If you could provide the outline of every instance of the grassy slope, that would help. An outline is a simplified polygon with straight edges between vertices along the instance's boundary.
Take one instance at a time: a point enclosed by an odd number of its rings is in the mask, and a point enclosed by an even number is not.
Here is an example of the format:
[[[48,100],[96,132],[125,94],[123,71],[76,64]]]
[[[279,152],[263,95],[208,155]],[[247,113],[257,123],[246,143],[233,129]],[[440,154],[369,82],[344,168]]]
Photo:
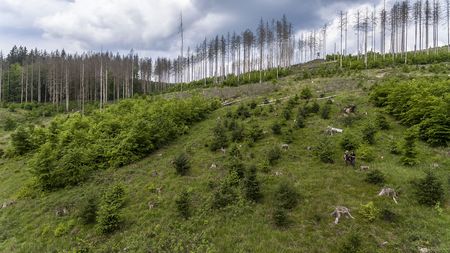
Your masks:
[[[338,119],[340,108],[349,103],[356,103],[360,112],[368,112],[368,118],[374,116],[375,109],[369,105],[365,91],[358,87],[359,78],[316,79],[312,81],[296,82],[291,77],[282,81],[280,91],[252,98],[262,102],[262,97],[280,98],[297,93],[305,84],[326,95],[337,95],[331,120],[323,120],[316,116],[308,119],[306,129],[294,130],[294,141],[289,150],[283,153],[282,160],[267,173],[259,171],[257,176],[261,182],[264,198],[261,204],[250,204],[243,201],[219,211],[209,209],[211,195],[210,182],[216,182],[227,173],[224,167],[225,156],[208,150],[205,144],[218,117],[223,117],[230,108],[223,108],[215,112],[209,119],[194,126],[190,133],[140,162],[117,170],[109,170],[97,173],[90,181],[80,186],[42,195],[33,199],[19,200],[16,205],[0,211],[0,252],[61,252],[81,245],[90,247],[95,252],[136,252],[163,251],[172,252],[189,250],[197,252],[315,252],[334,252],[338,244],[350,233],[357,231],[365,238],[364,246],[367,252],[414,252],[418,246],[426,246],[440,252],[450,252],[450,224],[449,203],[445,203],[443,216],[439,216],[434,209],[418,206],[415,202],[408,182],[414,178],[423,176],[423,171],[436,162],[441,166],[436,170],[444,181],[450,164],[443,149],[431,149],[420,142],[419,146],[421,163],[413,168],[407,168],[399,165],[399,157],[389,154],[388,140],[391,136],[401,140],[404,129],[392,120],[393,130],[378,133],[376,148],[378,157],[369,167],[382,170],[387,176],[387,184],[401,190],[400,204],[396,205],[389,199],[375,197],[380,187],[364,183],[365,174],[345,167],[340,158],[343,151],[336,145],[336,164],[326,165],[318,161],[307,147],[316,145],[318,138],[328,125],[343,127]],[[127,200],[123,213],[125,222],[121,230],[110,236],[99,236],[93,227],[80,225],[76,215],[82,202],[90,195],[99,195],[101,191],[116,182],[125,183],[127,191]],[[291,225],[285,229],[277,229],[272,224],[273,193],[276,186],[282,180],[291,180],[302,196],[301,204],[289,214]],[[284,105],[280,103],[272,114],[268,112],[267,107],[262,107],[266,114],[255,119],[269,133],[253,147],[243,146],[244,163],[262,165],[268,147],[283,144],[283,138],[270,134],[270,125],[276,121],[280,121]],[[12,199],[28,180],[30,175],[24,160],[0,160],[0,201]],[[372,223],[365,222],[357,211],[361,204],[365,204],[372,200],[380,208],[388,208],[399,215],[398,222],[391,223],[378,219]],[[174,197],[184,189],[188,189],[193,197],[194,215],[189,221],[183,221],[175,212]],[[170,160],[181,151],[186,151],[192,159],[192,170],[187,177],[176,176],[170,165]],[[330,214],[335,205],[345,205],[352,209],[355,220],[344,220],[336,227]],[[56,237],[54,233],[57,226],[75,223],[64,235]],[[68,207],[71,215],[57,218],[54,211],[59,207]],[[348,130],[358,132],[362,123],[369,119],[364,119]],[[147,202],[158,202],[157,208],[149,210]],[[383,249],[376,245],[385,241],[390,242]],[[292,127],[293,122],[286,122],[283,131]],[[208,169],[212,163],[219,165],[219,169]],[[164,187],[159,195],[151,189]],[[157,177],[151,176],[154,171],[159,172]],[[276,176],[274,172],[282,172],[282,176]],[[334,142],[340,142],[337,135]]]

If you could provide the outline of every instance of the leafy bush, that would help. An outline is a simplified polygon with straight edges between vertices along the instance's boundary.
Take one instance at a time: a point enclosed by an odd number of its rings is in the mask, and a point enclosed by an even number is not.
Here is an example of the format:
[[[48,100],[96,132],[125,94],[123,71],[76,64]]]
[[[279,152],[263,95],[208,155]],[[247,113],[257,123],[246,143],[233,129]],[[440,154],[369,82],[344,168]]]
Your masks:
[[[321,116],[322,119],[326,119],[325,120],[330,118],[331,109],[331,105],[327,103],[328,104],[326,104],[322,107]]]
[[[330,138],[325,137],[319,141],[319,144],[315,151],[315,152],[317,156],[322,162],[327,163],[334,163],[334,157],[335,155],[334,146]]]
[[[177,211],[182,218],[187,219],[190,217],[190,200],[189,193],[186,191],[182,191],[178,196],[175,201],[176,207],[177,207]]]
[[[315,114],[319,112],[320,110],[320,105],[316,102],[318,101],[315,101],[310,108],[309,112],[310,110],[310,112]]]
[[[298,205],[300,197],[299,193],[296,190],[292,185],[284,181],[283,180],[278,186],[275,192],[275,198],[276,206],[284,208],[289,210],[294,208]]]
[[[252,165],[249,169],[244,180],[244,185],[245,195],[246,199],[250,201],[257,202],[261,199],[262,195],[260,191],[260,184],[257,178],[256,170],[256,166]]]
[[[281,150],[278,146],[274,146],[268,150],[267,153],[267,159],[270,165],[274,165],[281,157]]]
[[[173,160],[173,165],[178,175],[186,175],[190,168],[190,166],[189,159],[185,153],[180,153],[180,154],[176,156]]]
[[[401,149],[399,143],[394,139],[393,139],[390,141],[389,148],[391,154],[397,155],[401,154]]]
[[[300,97],[303,99],[311,99],[313,95],[311,89],[308,87],[306,87],[302,89],[301,92]]]
[[[352,134],[349,132],[345,132],[342,137],[340,144],[343,149],[349,151],[353,151],[357,149],[360,145],[358,138],[353,134]]]
[[[431,172],[427,172],[426,177],[413,182],[413,186],[415,191],[415,195],[418,202],[423,205],[431,206],[435,206],[438,202],[442,202],[444,198],[444,189],[442,184],[436,175]]]
[[[401,161],[403,165],[408,166],[413,166],[418,163],[417,162],[416,155],[417,157],[417,152],[415,148],[415,140],[416,138],[414,133],[412,132],[407,132],[404,139],[403,152],[403,156],[401,157]]]
[[[5,131],[11,131],[15,129],[17,125],[17,122],[13,119],[9,117],[7,117],[6,119],[5,117],[4,125],[3,127]]]
[[[251,114],[248,107],[242,104],[237,108],[237,109],[235,113],[236,117],[238,118],[245,119],[250,117],[251,115]]]
[[[238,124],[232,129],[231,136],[231,140],[234,142],[239,142],[243,140],[244,140],[245,136],[245,131],[244,127],[241,126],[243,125]]]
[[[92,197],[91,197],[81,206],[81,210],[79,214],[79,216],[83,224],[87,225],[88,224],[94,224],[96,220],[96,214],[98,209],[97,202],[96,198]]]
[[[380,210],[379,209],[375,207],[374,203],[372,201],[365,205],[361,205],[360,210],[359,208],[359,213],[363,218],[369,222],[373,222],[378,216],[380,212]]]
[[[283,116],[285,120],[290,120],[292,116],[292,114],[291,109],[287,108],[286,107],[283,111]]]
[[[374,161],[376,156],[375,153],[374,149],[367,145],[361,145],[357,150],[356,155],[357,153],[357,158],[361,159],[361,160],[366,162],[370,162]]]
[[[385,116],[379,113],[376,117],[376,123],[377,127],[381,130],[388,130],[390,129],[390,125]]]
[[[385,177],[383,173],[379,170],[376,169],[369,172],[366,176],[366,177],[365,181],[372,184],[379,185],[383,185],[385,182]]]
[[[306,124],[305,123],[305,118],[302,114],[298,114],[297,118],[296,119],[295,126],[300,129],[303,128],[305,128]]]
[[[339,249],[339,253],[357,253],[361,252],[362,248],[362,241],[361,237],[357,234],[356,233],[352,233],[351,235],[346,238],[340,246]]]
[[[381,209],[380,216],[382,220],[389,222],[395,222],[398,218],[396,213],[388,209],[383,209],[382,211]]]
[[[11,134],[11,142],[12,152],[17,155],[23,155],[35,149],[35,145],[32,140],[32,133],[30,129],[31,128],[27,128],[20,126],[22,127],[17,128],[16,131]]]
[[[248,131],[247,137],[249,138],[250,142],[254,143],[255,142],[259,140],[264,136],[263,131],[257,123],[252,123]]]
[[[222,148],[224,148],[228,146],[228,138],[226,134],[226,130],[221,121],[218,121],[213,129],[213,138],[211,143],[210,146],[211,151],[216,151]]]
[[[278,227],[285,227],[289,224],[287,210],[279,206],[276,206],[274,210],[273,209],[272,217],[274,224]]]
[[[276,122],[277,123],[273,123],[271,127],[272,131],[273,134],[277,135],[281,135],[282,133],[281,126],[280,124]]]
[[[367,143],[372,145],[373,144],[375,143],[375,135],[377,131],[376,127],[373,124],[369,123],[366,125],[365,125],[362,131],[363,140]]]
[[[244,178],[245,172],[245,166],[243,163],[241,158],[237,157],[233,157],[229,159],[226,166],[231,174],[235,175],[240,179]]]
[[[97,230],[101,233],[106,234],[111,233],[118,229],[123,221],[122,214],[121,216],[120,210],[123,206],[125,198],[125,190],[123,186],[119,185],[115,185],[103,194],[101,203],[97,212]]]
[[[233,173],[230,173],[227,178],[221,181],[220,185],[219,186],[215,191],[213,194],[212,207],[216,209],[220,209],[225,207],[233,203],[237,200],[237,194],[235,189],[235,185],[237,185],[239,181],[239,179],[237,175]]]

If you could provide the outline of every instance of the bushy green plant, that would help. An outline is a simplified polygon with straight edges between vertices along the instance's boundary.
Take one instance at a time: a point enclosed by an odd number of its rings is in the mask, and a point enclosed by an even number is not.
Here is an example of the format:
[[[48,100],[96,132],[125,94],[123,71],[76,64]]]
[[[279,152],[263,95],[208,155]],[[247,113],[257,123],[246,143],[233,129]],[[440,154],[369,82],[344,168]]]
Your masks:
[[[367,143],[371,145],[375,143],[375,135],[377,131],[376,127],[371,123],[369,123],[365,125],[362,130],[362,134],[363,140]]]
[[[373,222],[378,216],[380,212],[380,211],[376,206],[375,208],[375,204],[371,201],[365,205],[361,205],[360,210],[359,208],[359,213],[365,220],[369,222]]]
[[[97,229],[100,233],[105,234],[111,233],[117,230],[120,226],[123,221],[123,218],[119,210],[124,206],[125,190],[122,185],[115,185],[103,194],[101,203],[97,212]]]
[[[256,123],[252,123],[249,128],[247,136],[250,141],[251,142],[253,143],[263,138],[263,134],[264,136],[262,128],[257,124]]]
[[[302,114],[298,114],[295,122],[295,126],[300,129],[305,128],[306,124],[305,123],[305,118]]]
[[[345,239],[342,243],[339,248],[339,253],[357,253],[362,252],[362,241],[361,237],[357,234],[355,233],[353,233]]]
[[[317,113],[320,111],[320,106],[317,101],[314,101],[314,102],[311,106],[309,111],[312,113],[316,114]]]
[[[11,131],[15,129],[17,125],[17,122],[13,119],[10,117],[6,117],[8,118],[5,118],[3,127],[5,131]]]
[[[406,133],[404,140],[403,151],[403,156],[401,157],[401,161],[403,165],[408,166],[413,166],[417,164],[417,158],[416,160],[417,152],[415,146],[415,142],[416,138],[414,133],[410,131],[411,132]]]
[[[358,138],[358,137],[353,134],[349,132],[345,132],[342,136],[342,138],[340,144],[343,149],[349,151],[353,151],[357,149],[360,145]]]
[[[322,138],[319,142],[319,144],[315,150],[315,153],[320,160],[325,163],[334,163],[334,159],[335,153],[334,146],[330,138],[326,137],[324,138]]]
[[[389,209],[383,209],[382,211],[381,209],[380,216],[382,220],[389,222],[394,222],[398,219],[398,215],[394,212]]]
[[[311,99],[313,96],[312,91],[309,87],[305,87],[301,90],[300,97],[303,99]]]
[[[180,153],[180,154],[176,156],[173,160],[173,165],[177,174],[180,175],[186,175],[190,168],[190,164],[188,156],[184,153]]]
[[[281,157],[281,149],[276,145],[274,146],[268,150],[266,156],[268,161],[270,165],[274,165]]]
[[[326,120],[330,118],[331,109],[331,105],[327,103],[322,107],[321,114],[321,118]]]
[[[286,107],[283,111],[283,116],[285,120],[290,120],[292,116],[292,114],[291,109],[287,108]]]
[[[419,179],[413,182],[414,189],[416,198],[419,203],[423,205],[431,206],[435,206],[438,202],[442,202],[444,198],[444,189],[442,183],[436,175],[431,172],[427,172],[425,178]]]
[[[226,178],[222,180],[218,188],[214,191],[213,196],[212,203],[212,207],[216,209],[220,209],[225,207],[235,202],[236,201],[238,196],[235,187],[238,183],[239,181],[239,177],[234,173],[230,173]]]
[[[30,128],[27,128],[22,126],[18,128],[11,135],[11,145],[13,153],[19,155],[23,155],[35,149],[35,145],[32,140],[32,132]]]
[[[379,185],[383,185],[385,182],[385,177],[383,173],[379,170],[378,169],[370,171],[369,171],[366,176],[366,177],[365,181],[371,184]]]
[[[250,117],[251,115],[251,114],[248,107],[242,104],[237,108],[237,109],[235,113],[236,117],[238,118],[245,119]]]
[[[381,130],[388,130],[390,129],[390,125],[385,116],[380,113],[376,115],[376,123],[377,127]]]
[[[289,224],[287,210],[280,206],[276,206],[273,211],[272,214],[272,219],[275,225],[280,228],[285,227]]]
[[[391,154],[397,155],[401,154],[401,149],[399,144],[395,139],[391,139],[390,143],[389,144],[389,150]]]
[[[259,202],[262,196],[260,189],[260,184],[258,180],[257,179],[257,173],[256,166],[252,165],[247,172],[244,180],[244,184],[245,196],[247,200],[255,202]]]
[[[87,199],[87,200],[81,207],[80,211],[79,216],[83,224],[87,225],[88,224],[94,224],[96,220],[96,215],[98,208],[98,206],[97,201],[95,197],[91,197]]]
[[[182,191],[178,196],[175,201],[176,206],[178,214],[179,214],[182,218],[187,219],[189,218],[191,213],[190,206],[190,200],[189,193],[186,191]]]
[[[226,130],[221,121],[218,121],[216,125],[213,129],[213,137],[212,141],[210,145],[210,150],[212,151],[216,151],[222,148],[224,148],[228,146],[228,138],[226,134]]]
[[[366,162],[370,162],[374,161],[376,156],[373,148],[367,145],[362,145],[357,149],[356,156],[357,154],[357,158],[361,159],[361,160]]]
[[[285,181],[282,181],[278,186],[275,192],[275,198],[276,206],[282,207],[282,208],[290,210],[294,208],[298,205],[300,199],[300,195],[294,187],[289,183]]]
[[[274,123],[273,123],[271,127],[272,131],[273,134],[276,135],[281,135],[282,133],[282,129],[280,124],[276,122]]]

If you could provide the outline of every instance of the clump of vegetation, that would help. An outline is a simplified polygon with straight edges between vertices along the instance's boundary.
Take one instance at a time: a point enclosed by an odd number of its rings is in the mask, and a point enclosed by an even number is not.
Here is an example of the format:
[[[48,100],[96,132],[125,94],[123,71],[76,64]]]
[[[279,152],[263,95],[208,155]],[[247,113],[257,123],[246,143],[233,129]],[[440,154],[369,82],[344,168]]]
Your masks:
[[[259,125],[255,123],[252,123],[249,129],[248,128],[248,132],[247,136],[251,144],[252,143],[256,142],[261,139],[264,137],[263,131]]]
[[[285,120],[290,120],[292,116],[292,114],[291,109],[287,108],[286,107],[283,111],[283,116]]]
[[[300,129],[305,128],[306,124],[305,123],[305,118],[300,112],[297,116],[295,124],[296,127]]]
[[[410,132],[408,133],[407,133],[404,139],[403,152],[403,156],[401,157],[401,161],[403,165],[408,166],[413,166],[417,164],[417,158],[416,160],[417,152],[415,146],[415,142],[416,138],[414,134],[415,133]]]
[[[361,252],[362,248],[362,241],[361,237],[357,234],[355,233],[353,233],[345,239],[339,248],[339,253],[357,253]]]
[[[389,222],[394,222],[398,219],[398,215],[394,212],[389,209],[383,209],[382,211],[381,209],[380,216],[382,220]]]
[[[275,199],[276,205],[277,207],[281,207],[285,209],[290,210],[294,208],[298,205],[300,197],[300,195],[294,187],[289,183],[285,181],[282,181],[278,186],[275,193]]]
[[[189,193],[186,191],[182,191],[178,196],[175,201],[176,206],[178,214],[179,214],[182,218],[187,219],[190,217],[191,210],[190,212],[190,200]]]
[[[381,130],[388,130],[390,129],[390,125],[385,116],[380,113],[376,115],[376,123],[377,127]]]
[[[358,148],[360,145],[358,138],[358,137],[353,134],[349,132],[345,132],[342,137],[340,144],[343,149],[346,150],[350,151],[358,149]]]
[[[377,131],[376,127],[371,123],[369,123],[365,125],[362,131],[363,140],[367,143],[371,145],[375,143],[375,135]]]
[[[22,126],[18,128],[11,134],[11,145],[12,151],[11,149],[12,154],[17,155],[23,155],[35,149],[36,147],[32,140],[32,132],[30,128],[22,127]]]
[[[180,154],[176,156],[173,160],[173,166],[177,174],[182,176],[187,174],[190,168],[190,164],[188,156],[184,153],[180,153]]]
[[[313,96],[312,91],[309,87],[305,87],[301,90],[300,97],[303,99],[311,99]]]
[[[309,110],[310,112],[315,114],[319,112],[320,110],[320,105],[316,102],[318,101],[314,101],[314,102],[311,106]]]
[[[98,207],[97,199],[94,197],[90,197],[82,206],[80,211],[79,216],[83,224],[87,225],[90,224],[94,224],[96,220]]]
[[[212,206],[215,209],[220,209],[225,207],[235,202],[236,201],[238,196],[236,191],[235,186],[239,184],[239,179],[238,175],[235,174],[237,173],[230,173],[226,178],[222,180],[218,188],[214,191],[213,195]]]
[[[252,165],[247,172],[247,173],[244,180],[244,184],[245,196],[247,200],[255,202],[259,202],[262,197],[262,195],[260,191],[260,184],[258,180],[257,179],[257,171],[256,166]]]
[[[281,150],[278,146],[274,146],[268,150],[267,153],[267,158],[268,162],[270,165],[274,165],[281,157]]]
[[[367,145],[361,145],[357,150],[357,157],[363,161],[367,162],[371,162],[374,161],[376,156],[373,148]]]
[[[397,155],[401,154],[401,150],[400,145],[395,139],[391,139],[391,140],[389,144],[389,150],[391,154]]]
[[[272,133],[276,135],[281,135],[282,133],[282,128],[280,124],[276,122],[273,125],[272,123],[271,130],[272,128]]]
[[[334,157],[335,155],[334,146],[330,138],[324,137],[326,138],[322,138],[319,142],[319,144],[315,150],[315,152],[317,156],[322,162],[327,163],[334,163]]]
[[[371,201],[365,205],[361,205],[360,210],[359,208],[359,213],[365,220],[369,222],[373,222],[378,216],[380,212],[380,210],[379,209],[375,207],[374,203]]]
[[[419,179],[413,182],[413,186],[415,191],[415,195],[417,200],[420,204],[430,206],[434,206],[438,203],[443,201],[444,197],[444,190],[443,186],[441,182],[436,175],[431,172],[427,172],[425,178]]]
[[[251,114],[248,107],[242,104],[237,108],[237,109],[235,113],[236,117],[238,118],[245,119],[250,117],[251,115]]]
[[[10,117],[6,117],[8,118],[5,118],[3,127],[5,131],[11,131],[15,129],[17,125],[17,122],[13,119]]]
[[[111,233],[117,230],[120,226],[123,221],[120,211],[124,204],[125,200],[125,188],[121,185],[115,185],[107,191],[103,195],[101,203],[97,212],[97,229],[100,233],[105,234]]]
[[[210,150],[212,151],[216,151],[222,148],[224,148],[228,146],[228,138],[226,134],[226,130],[221,121],[218,121],[213,129],[213,137],[212,141],[210,145]]]
[[[365,181],[368,183],[376,185],[383,185],[385,182],[385,177],[383,173],[380,170],[376,169],[377,170],[373,170],[367,173]]]
[[[280,206],[276,206],[274,210],[273,209],[272,217],[274,224],[278,227],[283,228],[281,227],[286,227],[289,223],[287,210]]]
[[[321,114],[321,118],[326,120],[330,118],[331,109],[331,105],[328,103],[327,103],[322,107]]]

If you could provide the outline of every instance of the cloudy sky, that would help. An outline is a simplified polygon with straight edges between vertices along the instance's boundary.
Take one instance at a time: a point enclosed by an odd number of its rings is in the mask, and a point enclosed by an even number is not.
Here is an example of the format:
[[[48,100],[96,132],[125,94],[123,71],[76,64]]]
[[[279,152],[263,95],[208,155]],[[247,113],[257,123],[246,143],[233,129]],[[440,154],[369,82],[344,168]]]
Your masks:
[[[206,37],[210,37],[230,31],[241,31],[247,28],[255,29],[261,17],[265,19],[280,18],[283,14],[287,15],[297,31],[303,31],[320,28],[324,23],[330,23],[329,48],[333,48],[337,35],[336,23],[335,19],[339,10],[356,10],[380,5],[381,0],[241,0],[54,0],[0,0],[0,49],[7,53],[14,44],[35,48],[51,50],[63,48],[70,52],[96,51],[101,49],[122,52],[127,52],[131,49],[148,56],[172,56],[178,52],[179,44],[178,31],[181,10],[183,13],[185,30],[186,44],[192,46]]]

